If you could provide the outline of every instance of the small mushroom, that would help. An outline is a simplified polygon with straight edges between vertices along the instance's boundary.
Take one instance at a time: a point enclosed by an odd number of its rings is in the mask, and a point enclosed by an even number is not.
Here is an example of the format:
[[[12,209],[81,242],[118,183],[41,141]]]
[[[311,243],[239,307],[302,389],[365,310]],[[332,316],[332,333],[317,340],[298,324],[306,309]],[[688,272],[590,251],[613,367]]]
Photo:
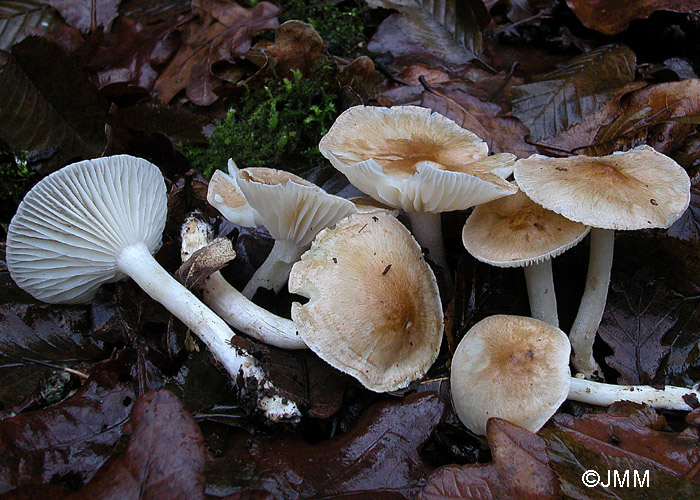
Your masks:
[[[446,258],[441,229],[440,213],[468,208],[516,192],[517,188],[504,179],[511,174],[515,156],[510,154],[487,156],[488,148],[485,142],[453,121],[426,108],[412,106],[380,107],[354,106],[342,113],[318,145],[321,153],[359,189],[370,196],[390,206],[400,208],[408,213],[413,233],[419,243],[428,250],[428,258],[444,270],[445,288],[451,291],[452,281]]]
[[[519,190],[516,194],[476,206],[464,225],[462,235],[463,243],[468,252],[480,261],[499,267],[523,267],[527,285],[532,317],[536,318],[558,327],[558,317],[552,270],[551,259],[559,255],[580,242],[588,233],[590,228],[580,223],[574,222],[535,203]]]
[[[292,264],[298,260],[303,252],[308,248],[315,235],[322,229],[335,224],[337,220],[356,211],[354,204],[347,200],[327,193],[319,187],[289,172],[267,168],[250,168],[238,170],[232,161],[229,165],[230,173],[235,175],[235,186],[244,196],[248,204],[255,212],[253,219],[265,226],[275,240],[273,248],[264,262],[256,271],[242,292],[246,297],[251,298],[260,287],[279,292],[287,281]],[[226,196],[219,194],[222,200],[226,201]]]
[[[219,211],[226,219],[235,224],[246,227],[257,227],[264,224],[258,212],[252,208],[239,188],[235,177],[238,171],[237,165],[229,158],[228,163],[229,172],[233,175],[233,177],[219,170],[215,171],[209,182],[207,197],[208,203]]]
[[[461,340],[452,359],[451,374],[451,390],[454,407],[460,419],[466,427],[477,434],[485,435],[487,420],[492,417],[499,417],[535,432],[540,429],[566,399],[604,406],[623,400],[647,404],[656,408],[689,411],[693,410],[684,400],[684,396],[699,395],[695,390],[668,386],[664,389],[656,389],[649,386],[620,386],[589,381],[571,376],[569,368],[570,343],[565,333],[556,327],[532,318],[503,315],[496,315],[485,318],[473,326]]]
[[[570,332],[574,367],[587,378],[600,376],[600,369],[593,356],[593,344],[606,302],[612,264],[614,241],[614,230],[631,230],[649,228],[667,228],[686,210],[690,201],[690,180],[685,170],[672,159],[646,145],[626,152],[600,157],[577,156],[566,158],[549,158],[538,155],[516,161],[514,171],[515,179],[520,187],[533,201],[569,219],[592,227],[591,232],[589,265],[586,286],[577,316]]]
[[[233,327],[264,343],[285,349],[307,349],[306,344],[301,340],[296,327],[292,321],[273,314],[254,303],[228,283],[219,271],[215,271],[198,287],[202,290],[203,300],[212,310]],[[206,221],[196,213],[188,216],[182,226],[181,233],[182,248],[181,246],[182,261],[185,262],[193,253],[207,245],[211,237],[211,229]]]
[[[164,179],[156,166],[143,159],[122,155],[80,162],[68,166],[41,180],[24,198],[10,224],[7,237],[7,265],[15,282],[36,298],[45,302],[77,304],[89,302],[100,285],[129,276],[149,295],[164,306],[195,333],[235,380],[240,375],[255,382],[258,387],[258,407],[272,420],[297,419],[300,415],[296,404],[280,396],[253,356],[230,344],[235,335],[223,321],[161,267],[151,255],[159,246],[167,215],[167,198]]]
[[[325,229],[318,234],[311,247],[293,267],[289,279],[289,291],[309,298],[306,304],[292,304],[292,317],[304,341],[317,355],[336,368],[354,377],[370,390],[381,392],[399,389],[425,374],[438,355],[443,335],[443,318],[440,299],[434,274],[425,261],[419,246],[408,230],[393,216],[385,211],[365,214],[353,214],[339,221],[333,229]]]

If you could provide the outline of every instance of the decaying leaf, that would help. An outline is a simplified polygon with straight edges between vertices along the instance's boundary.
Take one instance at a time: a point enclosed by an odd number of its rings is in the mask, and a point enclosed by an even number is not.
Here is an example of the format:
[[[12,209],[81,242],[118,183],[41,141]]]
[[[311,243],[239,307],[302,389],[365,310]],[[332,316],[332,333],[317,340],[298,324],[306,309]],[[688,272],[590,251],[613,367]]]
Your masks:
[[[624,46],[608,45],[577,57],[564,67],[541,76],[534,82],[518,86],[513,89],[512,108],[514,113],[530,130],[530,134],[534,140],[539,140],[557,135],[578,123],[605,104],[617,89],[633,81],[636,67],[636,57],[633,51]]]
[[[691,193],[690,204],[688,208],[674,224],[667,229],[667,234],[672,237],[695,242],[700,242],[700,175],[695,175],[691,181]]]
[[[118,14],[118,7],[122,0],[93,0],[89,1],[77,0],[46,0],[46,2],[56,8],[69,25],[73,26],[82,32],[87,33],[95,30],[101,26],[106,30],[110,29],[112,23]]]
[[[430,469],[419,455],[419,450],[440,420],[444,405],[434,393],[422,393],[408,396],[399,401],[379,403],[367,410],[348,432],[315,445],[309,444],[297,434],[287,434],[269,438],[256,437],[240,431],[230,438],[230,451],[225,455],[210,462],[208,469],[208,484],[222,495],[243,487],[262,488],[283,499],[363,496],[380,499],[387,498],[411,498]]]
[[[486,465],[479,464],[462,466],[452,465],[441,467],[432,474],[418,496],[418,500],[472,499],[476,500],[487,499],[555,500],[559,498],[559,486],[555,473],[550,469],[545,440],[535,434],[502,419],[490,418],[487,428],[487,437],[494,461]]]
[[[198,105],[207,106],[219,99],[215,92],[218,80],[212,72],[212,65],[218,62],[234,63],[250,48],[253,36],[262,29],[273,29],[277,27],[277,15],[280,8],[268,2],[263,1],[250,8],[244,8],[234,2],[227,2],[223,0],[192,0],[192,11],[199,16],[188,22],[183,29],[182,47],[155,82],[155,89],[161,101],[166,104],[179,92],[184,89],[189,100]]]
[[[39,0],[17,0],[19,1],[5,2],[0,3],[0,50],[9,50],[11,46],[19,42],[27,36],[33,34],[29,31],[33,28],[41,27],[45,29],[55,29],[63,25],[63,22],[54,9],[47,5],[46,3]]]
[[[692,12],[698,10],[698,3],[682,0],[566,0],[569,6],[582,23],[587,27],[607,35],[612,35],[623,32],[632,20],[646,18],[655,11],[662,10],[677,12]]]
[[[236,254],[233,250],[231,241],[227,238],[216,238],[207,245],[193,253],[182,265],[175,274],[178,280],[183,283],[186,287],[191,288],[200,284],[212,274],[220,270],[229,262],[235,258]]]

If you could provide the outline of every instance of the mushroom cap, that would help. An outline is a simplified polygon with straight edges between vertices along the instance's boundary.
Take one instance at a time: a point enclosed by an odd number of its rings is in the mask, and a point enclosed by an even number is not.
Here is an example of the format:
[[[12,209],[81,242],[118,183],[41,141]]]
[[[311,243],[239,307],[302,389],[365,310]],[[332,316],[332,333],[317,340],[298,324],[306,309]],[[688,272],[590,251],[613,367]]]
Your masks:
[[[463,209],[514,193],[517,189],[504,179],[511,174],[515,157],[507,153],[487,156],[488,146],[479,137],[447,118],[426,108],[414,106],[379,107],[355,106],[342,113],[318,145],[321,153],[359,189],[376,199],[391,206],[401,208],[408,212],[439,212]]]
[[[369,389],[378,392],[395,390],[424,375],[438,355],[443,335],[443,316],[436,279],[424,259],[420,248],[408,230],[390,213],[353,214],[339,221],[334,229],[325,229],[318,234],[311,247],[293,267],[289,279],[289,291],[310,298],[306,304],[293,303],[292,316],[303,340],[317,355],[336,368],[353,376]]]
[[[121,279],[125,276],[117,268],[116,261],[123,248],[143,242],[151,253],[159,247],[167,216],[167,199],[164,179],[159,169],[148,161],[127,155],[120,155],[78,162],[55,172],[41,180],[26,194],[10,224],[7,237],[7,264],[12,277],[19,286],[39,300],[51,303],[88,303],[101,284]]]
[[[246,227],[256,227],[263,224],[259,213],[251,207],[238,186],[235,178],[217,169],[212,176],[209,183],[207,194],[207,199],[208,203],[218,210],[226,219],[235,224]]]
[[[535,203],[519,190],[516,194],[476,206],[464,225],[462,235],[463,243],[468,252],[480,261],[499,267],[518,267],[540,262],[557,256],[580,242],[588,233],[590,228],[580,223],[572,221]]]
[[[567,336],[560,329],[538,320],[520,316],[496,315],[485,318],[473,326],[465,335],[456,349],[451,365],[451,388],[453,404],[460,419],[469,430],[485,436],[487,422],[490,417],[499,417],[535,432],[552,416],[567,397],[571,379],[569,367],[570,344]]]
[[[301,247],[309,244],[320,230],[336,223],[336,221],[356,211],[355,205],[346,199],[329,194],[319,187],[289,172],[268,168],[257,167],[239,170],[236,177],[237,185],[252,208],[256,210],[262,223],[276,240],[292,241]]]
[[[536,155],[517,161],[514,170],[516,180],[521,189],[537,203],[572,220],[597,228],[620,230],[629,230],[670,226],[688,207],[690,200],[690,180],[684,169],[673,160],[647,145],[624,152],[600,157],[577,156],[565,158],[552,158]]]

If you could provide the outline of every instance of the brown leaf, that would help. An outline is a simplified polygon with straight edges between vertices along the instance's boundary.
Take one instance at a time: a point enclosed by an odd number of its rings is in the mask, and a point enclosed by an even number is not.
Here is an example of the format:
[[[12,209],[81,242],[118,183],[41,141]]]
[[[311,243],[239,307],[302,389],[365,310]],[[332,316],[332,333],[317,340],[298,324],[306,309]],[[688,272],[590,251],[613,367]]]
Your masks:
[[[700,242],[700,175],[696,174],[691,180],[691,187],[690,192],[691,194],[689,207],[673,225],[668,228],[667,234],[672,237],[695,242]]]
[[[176,278],[188,288],[192,288],[200,284],[212,274],[220,270],[235,258],[236,254],[233,249],[231,240],[227,238],[216,238],[206,246],[194,252],[182,266],[176,271]]]
[[[46,0],[46,3],[56,8],[66,21],[70,25],[85,33],[91,32],[101,26],[108,32],[112,23],[118,14],[118,7],[122,0],[93,0],[89,1],[81,0]]]
[[[477,499],[507,499],[534,500],[559,499],[557,477],[550,468],[544,440],[535,434],[499,418],[490,418],[487,427],[487,437],[493,456],[492,463],[485,465],[480,464],[460,466],[450,465],[439,468],[428,478],[427,483],[418,496],[418,500]]]
[[[401,400],[379,403],[367,410],[348,432],[315,445],[309,444],[297,434],[287,434],[270,438],[259,437],[238,431],[230,440],[231,450],[224,457],[213,459],[208,468],[208,484],[220,491],[232,491],[241,487],[260,487],[281,498],[289,499],[319,497],[396,498],[411,498],[430,468],[419,455],[419,450],[440,420],[444,405],[434,393],[423,393],[408,396]]]
[[[235,63],[241,55],[250,48],[253,36],[262,29],[274,29],[277,25],[277,15],[279,8],[269,2],[263,1],[247,9],[234,2],[227,2],[223,0],[192,0],[192,11],[199,16],[188,22],[183,29],[182,41],[183,45],[157,80],[154,87],[161,101],[166,104],[179,92],[184,89],[188,98],[195,104],[203,106],[210,105],[219,98],[214,91],[219,82],[212,72],[212,65],[219,62]]]
[[[88,382],[69,398],[58,404],[40,411],[24,413],[0,422],[0,494],[20,485],[35,482],[74,483],[88,480],[108,457],[114,444],[121,435],[121,428],[127,420],[134,398],[134,392],[118,380],[121,376],[128,375],[118,361],[110,361],[97,366]]]
[[[684,0],[567,0],[568,5],[584,26],[607,35],[612,35],[623,32],[632,20],[646,18],[651,15],[654,11],[661,10],[676,12],[692,12],[698,10],[697,3]]]
[[[39,0],[20,0],[22,1],[6,2],[0,3],[0,50],[9,50],[11,46],[19,42],[39,27],[54,31],[59,30],[66,25],[55,10]]]
[[[292,78],[292,70],[298,70],[307,78],[318,65],[324,53],[324,42],[311,24],[295,20],[290,20],[279,26],[276,31],[274,44],[260,49],[256,57],[260,60],[260,65],[264,64],[274,71],[278,78]],[[250,52],[246,57],[251,58]]]

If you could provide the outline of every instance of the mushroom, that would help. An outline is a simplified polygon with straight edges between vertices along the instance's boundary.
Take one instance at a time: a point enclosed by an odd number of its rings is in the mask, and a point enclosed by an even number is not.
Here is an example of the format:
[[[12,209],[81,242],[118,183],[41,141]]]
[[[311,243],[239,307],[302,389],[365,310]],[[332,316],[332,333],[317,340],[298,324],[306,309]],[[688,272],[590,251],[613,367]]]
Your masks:
[[[223,321],[161,267],[151,255],[159,247],[167,213],[167,198],[164,180],[158,168],[145,160],[125,155],[83,161],[70,165],[41,180],[24,198],[10,224],[7,237],[7,264],[11,275],[17,284],[36,298],[45,302],[76,304],[89,302],[100,285],[130,276],[150,297],[162,304],[196,334],[235,380],[239,375],[254,382],[257,387],[258,407],[272,420],[297,419],[300,415],[296,404],[280,396],[254,357],[230,343],[235,335]]]
[[[423,257],[420,247],[407,229],[389,212],[357,213],[340,220],[333,229],[324,229],[316,237],[311,247],[292,268],[288,284],[290,292],[309,298],[306,304],[292,303],[292,317],[304,342],[321,358],[342,372],[348,373],[369,389],[376,392],[391,391],[407,386],[410,382],[424,375],[438,355],[443,335],[443,315],[435,276]]]
[[[264,262],[256,271],[242,292],[246,297],[251,298],[260,287],[279,292],[286,282],[292,265],[309,246],[314,237],[321,229],[333,225],[339,219],[355,211],[355,205],[347,200],[327,193],[319,187],[289,172],[267,168],[251,168],[238,170],[234,163],[229,162],[229,171],[235,178],[235,185],[255,212],[251,219],[262,222],[275,240],[273,248]],[[219,195],[224,202],[228,199],[219,191]]]
[[[390,206],[400,208],[408,213],[413,234],[419,243],[428,250],[428,258],[443,270],[446,289],[451,291],[452,279],[447,263],[441,229],[440,213],[468,208],[516,192],[517,188],[504,179],[511,174],[515,156],[507,153],[488,156],[488,145],[474,134],[462,128],[453,121],[426,108],[412,106],[380,107],[354,106],[342,113],[318,145],[321,153],[359,189],[370,196]]]
[[[587,378],[600,376],[600,368],[593,357],[593,344],[605,307],[612,263],[615,230],[629,230],[649,228],[667,228],[686,210],[690,201],[690,180],[684,169],[673,160],[648,146],[643,146],[628,151],[601,157],[578,156],[566,158],[552,158],[536,155],[516,161],[514,171],[515,179],[520,187],[533,201],[571,220],[591,226],[589,266],[586,285],[577,316],[570,332],[570,338],[573,351],[573,366]]]
[[[246,227],[256,227],[264,224],[258,212],[252,208],[239,188],[235,178],[238,168],[232,159],[228,159],[228,170],[234,177],[219,170],[215,171],[209,182],[207,197],[208,203],[219,211],[226,219],[235,224]]]
[[[203,300],[212,310],[233,327],[264,343],[285,349],[307,349],[306,344],[301,340],[296,327],[292,321],[273,314],[249,300],[226,280],[218,270],[209,276],[199,287],[203,294]],[[182,248],[181,246],[182,261],[184,262],[196,251],[206,246],[211,236],[211,229],[206,221],[195,213],[188,216],[182,226],[181,232]]]
[[[684,397],[699,394],[695,390],[668,386],[664,389],[656,389],[649,386],[620,386],[572,378],[569,369],[570,343],[565,333],[558,328],[539,320],[520,316],[496,315],[485,318],[473,326],[461,340],[452,359],[451,374],[451,389],[454,408],[466,427],[477,434],[485,435],[487,420],[492,417],[502,418],[535,432],[540,429],[566,399],[604,406],[623,400],[647,404],[655,408],[691,411],[691,406],[684,401]]]
[[[590,228],[580,223],[574,222],[535,203],[520,190],[515,194],[476,206],[464,225],[462,235],[463,243],[468,252],[480,261],[499,267],[523,267],[526,280],[532,317],[559,327],[556,298],[553,280],[551,259],[559,255],[580,242],[588,233]]]

